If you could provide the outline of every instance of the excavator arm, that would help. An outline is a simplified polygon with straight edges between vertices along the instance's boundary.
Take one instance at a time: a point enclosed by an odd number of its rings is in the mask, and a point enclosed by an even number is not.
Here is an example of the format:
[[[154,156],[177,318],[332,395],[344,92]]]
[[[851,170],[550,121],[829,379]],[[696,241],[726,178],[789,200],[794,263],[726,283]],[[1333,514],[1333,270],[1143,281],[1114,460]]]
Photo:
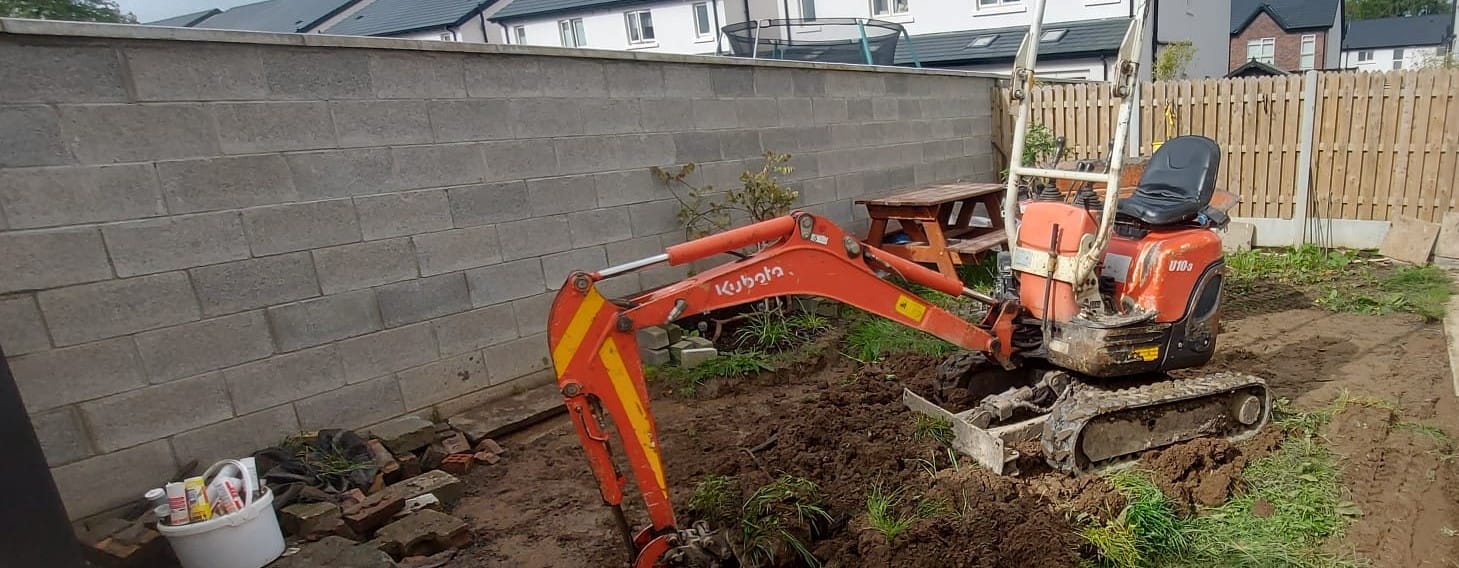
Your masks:
[[[802,211],[670,247],[663,254],[592,273],[572,272],[552,304],[548,327],[551,353],[562,395],[606,504],[613,508],[635,567],[655,566],[672,547],[684,546],[689,532],[676,525],[640,360],[636,332],[641,328],[665,324],[684,317],[780,296],[811,295],[833,299],[941,338],[966,349],[981,351],[1005,365],[1010,365],[1013,317],[1018,307],[965,288],[962,282],[860,242],[828,220]],[[605,298],[596,286],[603,279],[662,263],[680,265],[755,246],[757,251],[668,286],[620,302]],[[951,295],[967,295],[992,306],[981,325],[970,323],[885,280],[888,273]],[[614,426],[651,523],[633,534],[620,506],[629,483],[613,460],[605,417]]]

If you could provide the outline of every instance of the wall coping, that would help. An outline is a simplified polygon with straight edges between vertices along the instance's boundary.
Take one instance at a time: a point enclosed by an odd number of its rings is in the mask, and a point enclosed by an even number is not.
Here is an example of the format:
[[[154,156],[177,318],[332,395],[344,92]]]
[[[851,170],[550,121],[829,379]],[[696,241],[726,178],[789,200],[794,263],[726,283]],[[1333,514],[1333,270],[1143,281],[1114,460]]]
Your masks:
[[[808,62],[701,55],[691,55],[611,50],[430,41],[390,38],[312,34],[297,34],[100,23],[0,18],[0,35],[77,37],[88,38],[201,42],[422,51],[430,52],[541,56],[607,60],[840,71],[872,72],[911,75],[1007,79],[1009,74],[943,69],[934,69],[892,66]]]

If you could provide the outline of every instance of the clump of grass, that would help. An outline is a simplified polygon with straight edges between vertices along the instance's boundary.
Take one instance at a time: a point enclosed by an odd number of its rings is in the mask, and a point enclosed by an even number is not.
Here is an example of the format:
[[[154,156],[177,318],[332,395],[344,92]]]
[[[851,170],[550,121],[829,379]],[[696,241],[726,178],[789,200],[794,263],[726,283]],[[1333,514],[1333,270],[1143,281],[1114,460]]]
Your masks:
[[[932,416],[918,412],[911,413],[914,428],[913,435],[913,440],[930,440],[946,446],[950,446],[955,435],[952,423],[945,418]]]
[[[1179,517],[1175,506],[1152,481],[1147,472],[1136,469],[1125,469],[1106,476],[1106,481],[1126,497],[1127,505],[1116,517],[1101,524],[1092,524],[1081,530],[1081,536],[1095,551],[1103,565],[1124,568],[1132,568],[1148,565],[1156,560],[1175,557],[1187,551],[1191,545],[1191,536],[1187,534],[1185,522]]]
[[[869,526],[884,535],[888,544],[894,541],[897,536],[911,526],[918,519],[916,511],[902,511],[903,488],[888,492],[879,481],[873,485],[867,497],[866,506]]]
[[[1453,293],[1452,277],[1445,271],[1433,266],[1404,266],[1380,275],[1370,265],[1360,262],[1360,254],[1349,251],[1326,251],[1310,245],[1277,251],[1255,250],[1232,254],[1226,257],[1227,266],[1231,269],[1228,284],[1233,292],[1248,292],[1256,288],[1259,282],[1279,282],[1304,290],[1314,296],[1316,304],[1332,311],[1377,314],[1396,312],[1414,313],[1430,320],[1442,319],[1449,296]]]
[[[775,367],[770,356],[758,351],[740,351],[722,355],[691,368],[686,368],[670,365],[651,367],[646,372],[646,380],[669,385],[675,393],[681,396],[694,396],[707,381],[717,378],[733,379],[750,377],[762,372],[774,371]]]
[[[697,517],[715,524],[724,524],[735,517],[741,505],[741,490],[739,480],[733,476],[711,475],[698,483],[688,503],[689,510]]]
[[[827,526],[832,521],[824,505],[825,499],[818,486],[810,480],[790,475],[782,475],[774,481],[758,488],[745,500],[741,509],[739,558],[744,565],[750,567],[775,565],[787,551],[793,551],[807,566],[820,566],[819,560],[811,553],[803,539],[808,539],[814,526]]]
[[[926,333],[880,317],[868,316],[854,320],[846,337],[846,346],[851,356],[860,361],[876,361],[889,354],[911,353],[938,356],[944,356],[957,350],[954,345]]]

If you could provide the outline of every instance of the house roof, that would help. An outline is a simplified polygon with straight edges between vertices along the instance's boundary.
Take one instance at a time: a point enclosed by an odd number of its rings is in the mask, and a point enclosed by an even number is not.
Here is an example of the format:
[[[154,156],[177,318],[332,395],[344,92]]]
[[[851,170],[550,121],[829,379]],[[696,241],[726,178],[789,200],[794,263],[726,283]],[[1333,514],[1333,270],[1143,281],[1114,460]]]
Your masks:
[[[213,9],[205,10],[144,23],[144,25],[155,26],[182,27],[191,27],[207,18],[222,12],[221,10],[215,8]]]
[[[1264,11],[1285,30],[1297,30],[1315,28],[1330,28],[1337,19],[1337,11],[1343,0],[1231,0],[1231,34],[1238,34],[1247,27],[1256,16]]]
[[[1452,14],[1396,17],[1366,20],[1356,20],[1348,22],[1348,29],[1343,39],[1343,49],[1364,49],[1411,46],[1437,45],[1446,43],[1453,30]]]
[[[923,64],[961,62],[969,63],[990,60],[1012,59],[1016,55],[1028,26],[939,33],[911,36],[912,46]],[[1041,29],[1045,31],[1068,30],[1059,40],[1041,43],[1039,49],[1040,57],[1050,56],[1117,52],[1130,24],[1128,17],[1060,23],[1048,23]],[[899,65],[913,63],[912,50],[904,46],[898,48],[896,60]],[[997,36],[985,46],[971,47],[973,41],[986,36]]]
[[[619,5],[641,3],[647,0],[514,0],[491,17],[492,20],[500,20],[574,11],[587,8],[601,8]]]
[[[1253,59],[1229,72],[1226,77],[1246,77],[1279,76],[1288,75],[1289,73],[1271,65]]]
[[[350,17],[325,30],[327,34],[373,36],[390,36],[414,31],[458,25],[496,2],[498,0],[375,0]]]
[[[290,33],[304,32],[360,0],[266,0],[259,2],[238,6],[211,16],[190,26],[201,28]]]

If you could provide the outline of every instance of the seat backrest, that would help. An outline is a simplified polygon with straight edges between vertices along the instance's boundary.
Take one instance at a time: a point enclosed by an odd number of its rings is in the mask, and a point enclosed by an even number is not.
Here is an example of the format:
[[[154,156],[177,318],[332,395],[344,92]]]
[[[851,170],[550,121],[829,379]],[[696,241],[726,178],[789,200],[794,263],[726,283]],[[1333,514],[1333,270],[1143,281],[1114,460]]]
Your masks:
[[[1216,142],[1203,136],[1187,135],[1167,140],[1153,155],[1138,183],[1137,192],[1153,190],[1164,193],[1176,193],[1196,203],[1197,209],[1206,205],[1210,200],[1216,188],[1216,180],[1220,166],[1220,148]]]

